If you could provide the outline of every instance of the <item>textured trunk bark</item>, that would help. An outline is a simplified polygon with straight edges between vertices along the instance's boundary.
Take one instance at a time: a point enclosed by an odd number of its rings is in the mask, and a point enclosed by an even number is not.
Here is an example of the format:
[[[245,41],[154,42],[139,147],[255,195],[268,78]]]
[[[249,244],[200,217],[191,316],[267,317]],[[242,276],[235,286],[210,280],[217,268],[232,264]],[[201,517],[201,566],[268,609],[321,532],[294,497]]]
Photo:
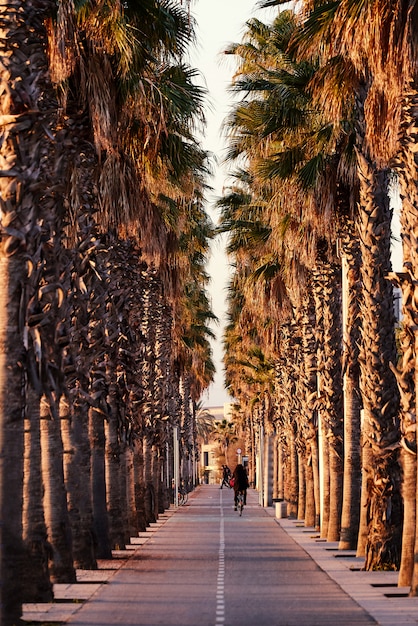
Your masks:
[[[43,505],[43,487],[41,467],[40,420],[40,399],[38,394],[28,387],[27,394],[28,417],[25,421],[23,506],[22,516],[23,524],[23,537],[26,559],[22,582],[24,602],[51,602],[53,598],[53,588],[50,577],[49,566],[50,546],[48,542]]]
[[[145,490],[144,457],[142,441],[138,440],[135,444],[134,453],[134,471],[135,493],[136,524],[139,531],[145,531],[147,527],[147,522],[145,508]]]
[[[322,495],[320,509],[320,524],[321,538],[326,539],[328,535],[328,531],[330,510],[330,472],[329,463],[330,459],[328,438],[327,437],[328,429],[323,424],[323,419],[321,413],[322,445],[321,457],[322,459],[322,473],[320,473],[320,482],[322,490]]]
[[[402,511],[400,492],[400,470],[396,445],[400,437],[398,417],[399,409],[399,395],[394,375],[389,366],[396,362],[395,325],[393,306],[393,289],[387,278],[391,268],[390,263],[391,212],[388,195],[388,171],[375,171],[363,156],[359,155],[360,198],[358,220],[362,260],[361,273],[363,291],[361,359],[361,386],[364,414],[363,435],[371,453],[370,465],[364,467],[368,489],[368,534],[365,569],[369,570],[393,568],[399,567],[401,550]]]
[[[281,440],[278,436],[277,448],[278,466],[277,489],[277,497],[280,501],[284,499],[284,456],[283,445]]]
[[[418,376],[418,336],[417,332],[418,302],[418,249],[416,244],[418,235],[418,166],[416,156],[416,140],[418,129],[418,92],[416,79],[409,81],[410,91],[404,94],[401,142],[401,149],[396,168],[399,178],[400,194],[402,202],[401,221],[401,229],[403,253],[403,271],[396,276],[396,283],[402,290],[403,329],[400,338],[402,353],[402,362],[398,365],[399,371],[397,376],[401,399],[401,429],[404,448],[410,451],[404,453],[405,468],[403,490],[405,501],[405,516],[402,546],[401,569],[398,584],[411,585],[411,596],[418,596],[418,513],[411,511],[411,507],[418,505],[418,497],[411,495],[413,479],[411,472],[412,459],[407,459],[405,455],[414,454],[416,468],[417,440],[416,424],[418,411],[417,400]],[[411,555],[412,530],[411,525],[414,516],[416,522],[413,554]],[[415,475],[415,484],[418,489],[418,481]],[[410,572],[410,583],[406,581]]]
[[[327,536],[327,540],[333,542],[338,542],[340,539],[341,517],[342,501],[342,490],[343,476],[341,458],[339,451],[340,446],[337,445],[330,448],[330,491],[331,495],[330,502],[330,511]]]
[[[344,435],[344,467],[343,500],[341,519],[341,532],[339,550],[353,550],[357,549],[360,519],[361,481],[361,400],[359,385],[359,361],[361,288],[360,277],[360,256],[358,240],[355,234],[353,226],[350,221],[347,225],[347,232],[343,237],[342,276],[343,293],[342,297],[343,309],[343,353],[342,357],[343,367]]]
[[[67,493],[68,509],[72,533],[73,558],[75,567],[79,569],[97,569],[96,550],[96,542],[93,524],[92,495],[91,490],[90,471],[91,467],[90,458],[90,444],[88,434],[88,407],[86,403],[77,403],[72,412],[66,399],[62,398],[60,404],[60,415],[62,426],[62,435],[64,447],[64,474]]]
[[[97,542],[97,558],[102,559],[112,559],[111,545],[109,535],[109,529],[108,516],[106,502],[105,458],[105,441],[104,422],[103,415],[91,407],[89,414],[89,433],[91,449],[91,480],[92,500],[93,518],[94,530]]]
[[[22,530],[25,382],[24,366],[28,353],[22,336],[28,298],[24,286],[28,285],[27,261],[39,245],[40,227],[44,174],[49,162],[46,157],[49,147],[47,136],[53,123],[53,114],[45,117],[41,100],[44,95],[47,61],[45,53],[46,37],[43,21],[46,14],[55,4],[49,1],[11,0],[0,4],[1,37],[0,42],[0,114],[3,121],[0,130],[0,166],[2,173],[0,180],[0,321],[0,448],[2,452],[0,462],[0,576],[2,583],[0,591],[0,623],[5,626],[19,623],[21,613],[23,570],[25,563],[22,540]]]
[[[305,518],[305,526],[310,527],[314,527],[316,523],[315,495],[314,490],[314,480],[312,462],[312,453],[309,462],[305,468],[306,486],[306,495]]]
[[[320,517],[321,513],[320,498],[320,485],[319,462],[319,451],[316,439],[314,442],[311,442],[312,464],[313,477],[314,487],[315,511],[316,511],[315,518],[315,526],[318,531],[320,530],[320,525],[321,521]]]
[[[63,457],[63,448],[60,424],[58,420],[51,418],[48,401],[42,397],[40,414],[42,461],[42,472],[44,488],[44,501],[45,519],[48,535],[48,539],[52,549],[52,557],[50,565],[51,578],[54,583],[69,583],[76,582],[76,575],[73,563],[71,527],[67,507],[67,495],[64,482]]]
[[[305,462],[305,456],[301,451],[298,454],[298,497],[297,520],[305,520],[306,502],[306,485]]]
[[[360,520],[358,538],[356,555],[359,557],[364,557],[366,553],[366,549],[368,533],[368,512],[367,508],[368,496],[368,488],[366,478],[366,472],[363,468],[363,473],[361,490],[360,511]],[[370,447],[366,445],[362,447],[362,468],[370,467],[372,456]]]
[[[290,441],[289,452],[290,457],[289,488],[287,502],[288,500],[288,516],[294,519],[297,519],[298,509],[297,501],[299,488],[298,483],[298,459],[294,434],[292,433]]]
[[[128,446],[125,451],[123,460],[125,467],[126,493],[127,511],[127,527],[129,532],[129,536],[132,537],[136,536],[139,531],[137,516],[135,493],[135,481],[134,458],[134,449]]]
[[[145,496],[144,500],[145,506],[145,514],[147,525],[156,522],[155,507],[155,493],[153,481],[152,466],[152,447],[147,437],[143,437],[143,444],[144,466],[144,476]]]
[[[344,470],[343,503],[341,518],[341,531],[339,549],[344,550],[355,550],[357,546],[360,520],[361,474],[360,431],[360,401],[356,381],[346,374],[344,394],[345,399],[344,432]]]
[[[105,465],[106,487],[107,512],[109,528],[109,539],[112,549],[123,550],[126,543],[129,543],[122,506],[122,475],[121,468],[122,458],[119,441],[116,415],[110,415],[108,420],[104,422],[105,434]]]
[[[404,512],[404,517],[402,537],[402,546],[401,561],[398,579],[398,586],[403,587],[411,586],[413,580],[414,566],[416,519],[417,473],[417,464],[416,455],[410,451],[402,450],[401,455],[401,460],[403,471],[402,489]],[[411,589],[412,595],[416,595],[416,591]]]

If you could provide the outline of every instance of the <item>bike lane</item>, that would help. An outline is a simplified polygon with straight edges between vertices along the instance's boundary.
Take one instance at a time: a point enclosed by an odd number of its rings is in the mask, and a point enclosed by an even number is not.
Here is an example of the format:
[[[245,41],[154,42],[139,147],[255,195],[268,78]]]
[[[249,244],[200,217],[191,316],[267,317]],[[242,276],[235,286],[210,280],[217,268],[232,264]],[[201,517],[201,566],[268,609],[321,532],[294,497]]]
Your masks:
[[[344,593],[258,504],[258,494],[250,489],[242,517],[233,510],[233,492],[228,489],[203,485],[192,494],[187,505],[178,509],[131,557],[68,622],[74,626],[110,626],[134,624],[138,626],[303,626],[364,626],[376,623],[349,596]]]
[[[223,510],[225,533],[225,626],[362,626],[376,624],[375,620],[338,586],[274,520],[258,503],[258,493],[250,492],[242,517],[238,517],[231,504],[224,501]]]

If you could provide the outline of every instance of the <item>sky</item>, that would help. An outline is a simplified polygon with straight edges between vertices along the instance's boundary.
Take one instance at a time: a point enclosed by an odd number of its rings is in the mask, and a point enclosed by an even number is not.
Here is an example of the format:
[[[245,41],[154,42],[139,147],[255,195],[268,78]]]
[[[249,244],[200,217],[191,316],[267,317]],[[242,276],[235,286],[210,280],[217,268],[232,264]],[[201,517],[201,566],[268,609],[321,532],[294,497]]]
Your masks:
[[[234,70],[233,58],[222,54],[230,42],[240,42],[245,31],[245,22],[253,16],[265,21],[270,21],[277,9],[256,10],[256,0],[192,0],[191,12],[197,23],[197,45],[191,52],[191,65],[201,72],[208,91],[207,125],[205,134],[202,139],[203,147],[216,155],[219,164],[215,169],[215,174],[211,182],[214,191],[209,193],[207,210],[213,221],[217,223],[219,214],[215,207],[216,199],[221,196],[223,187],[231,183],[226,167],[221,164],[225,151],[225,143],[222,137],[222,124],[232,105],[232,96],[228,92]],[[226,311],[226,293],[229,271],[228,263],[224,249],[224,240],[218,238],[214,243],[207,271],[212,278],[208,289],[213,311],[219,319],[219,324],[212,328],[218,339],[212,344],[214,361],[217,371],[214,382],[202,399],[204,406],[209,407],[221,406],[231,401],[224,387],[222,356],[222,337]]]

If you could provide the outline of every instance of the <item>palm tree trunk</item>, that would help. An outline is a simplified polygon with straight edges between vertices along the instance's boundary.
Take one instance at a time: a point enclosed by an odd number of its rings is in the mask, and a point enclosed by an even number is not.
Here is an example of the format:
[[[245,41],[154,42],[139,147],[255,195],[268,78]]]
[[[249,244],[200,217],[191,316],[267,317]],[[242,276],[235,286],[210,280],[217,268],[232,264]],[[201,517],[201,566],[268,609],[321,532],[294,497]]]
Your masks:
[[[158,519],[159,514],[163,512],[161,500],[161,482],[160,478],[161,474],[161,459],[160,455],[159,448],[155,443],[152,447],[152,455],[151,459],[152,475],[154,495],[154,507],[153,511],[155,519]]]
[[[102,413],[90,407],[89,414],[89,434],[91,449],[91,478],[92,500],[93,518],[94,530],[97,542],[97,558],[102,559],[112,559],[112,553],[109,535],[109,526],[106,499],[105,455],[105,440],[104,421]]]
[[[342,452],[340,442],[336,441],[334,446],[330,446],[330,482],[331,502],[327,538],[328,541],[337,542],[340,538],[341,519],[342,499],[342,458],[339,452]]]
[[[298,470],[298,458],[296,448],[295,436],[293,432],[291,435],[289,449],[290,463],[288,479],[289,479],[287,500],[288,502],[288,516],[294,519],[297,519],[298,509],[297,502],[299,489],[298,480],[299,473]]]
[[[360,302],[359,291],[359,259],[358,246],[353,237],[349,235],[344,242],[344,252],[342,260],[343,284],[343,364],[344,432],[344,469],[343,500],[341,520],[341,531],[339,549],[344,550],[353,550],[357,548],[360,519],[361,479],[361,452],[360,445],[361,423],[361,400],[359,390],[359,372],[358,349],[360,332],[359,323],[360,316],[359,311]]]
[[[144,457],[142,441],[138,439],[135,443],[134,454],[134,476],[135,498],[135,506],[136,526],[139,531],[145,531],[147,527],[147,523],[145,507],[145,491],[144,468]]]
[[[280,501],[284,499],[284,490],[283,486],[284,478],[284,456],[283,445],[282,440],[279,434],[277,437],[277,497]]]
[[[22,393],[24,382],[24,375],[20,362],[24,349],[18,325],[21,292],[19,284],[25,277],[24,263],[15,257],[11,259],[4,255],[3,245],[0,254],[0,355],[1,359],[0,376],[0,444],[2,452],[0,463],[0,509],[1,513],[0,540],[2,581],[1,596],[1,617],[0,622],[6,626],[11,626],[19,622],[21,613],[22,591],[22,574],[25,564],[22,539],[23,471],[24,445],[24,397]],[[25,15],[22,9],[22,20]]]
[[[305,455],[301,450],[298,454],[298,470],[299,474],[298,479],[298,500],[297,519],[301,520],[305,519],[306,505],[306,490]]]
[[[57,583],[69,583],[76,582],[76,575],[73,562],[71,528],[67,506],[67,495],[64,482],[63,451],[60,422],[51,418],[48,400],[42,398],[41,403],[40,416],[42,463],[42,469],[44,489],[44,501],[45,519],[48,535],[48,539],[52,549],[52,559],[50,567],[52,582]]]
[[[403,471],[402,484],[402,489],[404,512],[404,518],[402,536],[402,547],[401,560],[398,579],[398,587],[407,587],[413,585],[415,544],[416,524],[417,466],[416,454],[409,450],[402,449],[401,454],[401,462]],[[411,588],[412,595],[416,595],[417,590]]]
[[[360,520],[361,476],[360,431],[360,401],[357,383],[350,375],[346,373],[344,391],[344,469],[343,502],[341,518],[341,528],[339,550],[355,550],[357,546]]]
[[[356,557],[365,557],[368,537],[368,487],[365,475],[363,475],[361,489],[360,508],[360,518],[359,529],[356,553]],[[362,468],[370,467],[372,463],[372,456],[371,449],[368,445],[362,446],[361,462]],[[363,473],[365,473],[363,469]]]
[[[0,445],[3,452],[0,462],[0,564],[2,583],[0,594],[0,622],[5,626],[19,623],[21,612],[23,569],[25,565],[22,541],[22,507],[23,485],[24,433],[25,378],[23,368],[26,352],[22,335],[25,316],[26,298],[22,288],[28,281],[27,260],[37,245],[38,229],[41,201],[44,159],[47,150],[45,137],[49,124],[46,120],[40,103],[45,85],[47,62],[45,53],[46,37],[43,20],[55,3],[49,1],[11,0],[0,4],[0,16],[2,27],[0,54],[2,61],[0,70],[1,102],[0,114],[3,121],[0,131],[0,151],[2,174],[0,181],[1,234],[0,255],[0,316],[1,322],[0,345]]]
[[[327,439],[328,429],[324,423],[324,419],[321,410],[320,414],[321,420],[321,424],[320,426],[322,435],[321,440],[322,473],[320,476],[320,483],[322,491],[322,494],[320,510],[320,524],[321,538],[326,539],[328,535],[328,531],[330,511],[330,455],[328,437]]]
[[[134,451],[133,447],[129,447],[127,446],[125,450],[123,462],[125,466],[126,493],[127,511],[127,526],[129,533],[129,537],[135,536],[139,530],[137,519],[136,501],[135,494],[135,480],[134,457]]]
[[[388,196],[388,171],[375,171],[362,155],[358,155],[360,183],[360,201],[358,221],[362,259],[361,274],[363,287],[361,373],[361,388],[364,412],[364,444],[370,447],[371,456],[370,465],[364,467],[368,489],[368,539],[366,549],[366,569],[398,568],[400,562],[402,517],[400,490],[400,473],[398,453],[394,448],[400,436],[398,420],[399,396],[395,377],[389,365],[396,362],[395,327],[392,286],[387,278],[390,271],[390,260],[391,212]]]
[[[278,449],[279,445],[279,438],[276,431],[275,432],[273,447],[273,476],[272,497],[275,502],[278,498],[278,481],[279,467],[278,463],[279,459],[279,453]]]
[[[397,365],[392,364],[392,370],[396,378],[400,395],[400,422],[402,447],[400,453],[400,459],[402,470],[403,521],[401,562],[398,582],[398,586],[411,586],[413,580],[416,524],[417,455],[415,414],[417,373],[415,361],[417,335],[411,334],[413,299],[414,289],[404,290],[403,307],[403,324],[398,336],[402,357]],[[407,273],[392,276],[398,285],[411,280],[411,274]]]
[[[416,244],[418,235],[418,171],[416,159],[416,141],[418,110],[417,84],[415,80],[410,80],[410,90],[404,94],[401,142],[401,151],[395,167],[399,177],[400,194],[402,202],[401,219],[401,230],[403,254],[403,271],[395,277],[395,282],[402,290],[403,331],[400,338],[402,350],[402,362],[397,366],[401,369],[397,376],[401,397],[401,410],[400,415],[403,446],[403,462],[406,464],[402,488],[404,496],[404,526],[399,584],[411,585],[410,596],[418,596],[418,515],[416,509],[418,502],[417,494],[412,495],[413,483],[418,489],[418,479],[412,477],[412,462],[411,453],[415,455],[414,463],[418,471],[416,459],[417,449],[417,434],[410,416],[417,416],[418,362],[417,316],[418,308],[418,253]],[[412,525],[415,518],[415,537],[412,539]],[[409,573],[411,581],[407,582]],[[415,512],[410,508],[415,506]],[[414,547],[410,548],[413,540]]]
[[[53,598],[53,587],[50,579],[49,560],[51,548],[48,543],[43,504],[43,488],[41,468],[40,419],[40,396],[29,386],[27,392],[27,403],[30,413],[25,422],[24,469],[23,509],[22,513],[23,533],[23,538],[26,555],[23,583],[23,602],[51,602]]]
[[[155,495],[152,468],[152,446],[147,436],[143,437],[144,476],[145,496],[145,514],[147,525],[156,522],[155,507]]]
[[[305,518],[305,526],[310,527],[314,527],[316,523],[315,492],[314,491],[314,481],[312,452],[310,452],[309,458],[305,468],[306,486],[306,493]]]
[[[96,544],[93,523],[92,499],[90,475],[90,444],[88,436],[88,404],[82,401],[77,401],[71,412],[67,399],[62,397],[60,403],[60,417],[62,425],[62,435],[64,447],[64,473],[67,492],[68,509],[72,532],[73,559],[75,567],[79,569],[97,569],[96,550]]]
[[[316,530],[320,531],[320,525],[321,521],[320,517],[321,513],[320,496],[320,486],[319,463],[319,452],[317,440],[311,440],[312,469],[313,473],[314,498],[315,504],[315,526]]]
[[[341,301],[341,275],[338,267],[332,264],[325,261],[318,264],[314,272],[314,293],[316,308],[317,343],[319,347],[317,360],[319,404],[321,431],[323,476],[321,480],[323,492],[321,515],[321,536],[331,541],[338,541],[341,521],[342,491],[342,436],[343,422],[342,399],[342,377],[340,351],[342,338]]]
[[[117,416],[112,412],[104,424],[105,432],[105,463],[106,485],[107,512],[109,527],[109,539],[112,549],[116,549],[121,550],[125,548],[125,544],[129,543],[129,539],[124,517],[122,503],[122,469],[121,465],[124,460],[123,454],[121,452],[118,434]]]

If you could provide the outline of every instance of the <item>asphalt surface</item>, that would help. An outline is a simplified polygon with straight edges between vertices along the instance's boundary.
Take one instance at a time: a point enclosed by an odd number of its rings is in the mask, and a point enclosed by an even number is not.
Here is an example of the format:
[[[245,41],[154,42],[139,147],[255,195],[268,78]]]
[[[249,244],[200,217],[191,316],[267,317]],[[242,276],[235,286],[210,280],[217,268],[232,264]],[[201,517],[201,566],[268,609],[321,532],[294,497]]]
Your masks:
[[[98,585],[90,597],[66,617],[65,622],[74,626],[114,626],[118,625],[155,626],[362,626],[378,623],[317,564],[272,514],[258,505],[258,494],[250,490],[242,518],[233,509],[233,492],[227,489],[220,490],[218,486],[200,486],[190,497],[187,505],[164,517],[144,541],[133,539],[129,558],[116,552],[114,557],[122,559],[120,568],[112,571],[115,563],[100,563],[102,575],[107,577],[107,582]],[[34,616],[29,605],[23,618],[29,621]],[[59,620],[50,613],[49,620]]]
[[[201,486],[193,493],[187,505],[178,509],[170,508],[143,532],[139,533],[124,550],[113,551],[112,560],[99,560],[97,570],[77,570],[77,583],[54,585],[54,602],[23,605],[23,620],[29,626],[59,626],[66,624],[105,626],[109,624],[165,625],[226,626],[235,624],[312,626],[319,624],[351,625],[376,623],[380,626],[418,626],[418,598],[409,598],[409,588],[398,587],[398,571],[364,572],[364,558],[356,556],[355,551],[340,551],[337,543],[324,541],[314,528],[307,528],[302,521],[284,518],[282,504],[266,508],[259,507],[257,492],[250,491],[242,519],[233,511],[231,491],[213,486]]]

